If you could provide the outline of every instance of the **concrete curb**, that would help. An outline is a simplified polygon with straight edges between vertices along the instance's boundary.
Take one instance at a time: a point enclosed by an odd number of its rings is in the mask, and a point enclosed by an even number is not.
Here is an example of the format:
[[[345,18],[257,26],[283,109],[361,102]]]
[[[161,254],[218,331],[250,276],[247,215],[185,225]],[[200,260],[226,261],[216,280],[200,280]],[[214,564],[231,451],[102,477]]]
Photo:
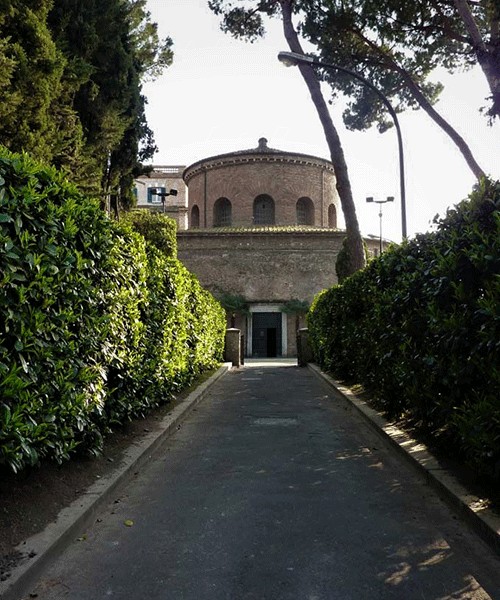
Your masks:
[[[88,526],[92,523],[99,510],[110,501],[116,488],[131,478],[165,441],[182,420],[202,401],[211,386],[231,369],[230,363],[224,363],[210,378],[198,387],[167,414],[161,422],[158,430],[147,435],[139,442],[130,446],[126,451],[120,465],[110,474],[97,481],[79,498],[59,513],[57,520],[16,548],[24,557],[16,567],[12,569],[10,577],[4,582],[0,582],[0,599],[5,600],[18,600],[30,591],[48,564],[57,556]]]
[[[373,429],[393,446],[412,466],[420,471],[452,509],[465,519],[491,548],[500,556],[500,517],[485,505],[485,501],[472,493],[463,484],[459,482],[454,474],[439,464],[437,460],[424,445],[413,439],[407,434],[390,423],[379,413],[370,407],[347,387],[342,385],[320,370],[317,365],[309,363],[308,368],[334,388],[342,398],[350,403],[363,417]]]

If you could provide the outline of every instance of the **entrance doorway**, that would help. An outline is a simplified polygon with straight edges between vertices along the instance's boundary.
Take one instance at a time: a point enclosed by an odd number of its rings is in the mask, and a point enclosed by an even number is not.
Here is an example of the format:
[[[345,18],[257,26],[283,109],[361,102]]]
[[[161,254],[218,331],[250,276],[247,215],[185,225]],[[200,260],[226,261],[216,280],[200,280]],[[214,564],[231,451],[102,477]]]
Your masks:
[[[280,312],[254,312],[252,315],[252,355],[259,358],[268,357],[277,357],[282,355],[281,349],[282,347],[282,317]]]

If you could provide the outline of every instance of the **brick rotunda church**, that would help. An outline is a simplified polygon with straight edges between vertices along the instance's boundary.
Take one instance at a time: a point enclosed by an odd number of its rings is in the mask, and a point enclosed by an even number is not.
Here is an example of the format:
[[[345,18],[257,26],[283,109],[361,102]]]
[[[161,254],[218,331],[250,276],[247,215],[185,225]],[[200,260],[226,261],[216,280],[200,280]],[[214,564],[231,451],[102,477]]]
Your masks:
[[[246,306],[232,315],[235,325],[244,334],[246,355],[260,357],[295,356],[297,317],[304,325],[304,316],[293,312],[293,306],[311,302],[316,293],[337,283],[335,262],[346,232],[337,229],[337,217],[340,207],[332,164],[323,158],[269,148],[265,138],[260,138],[257,148],[205,158],[187,167],[182,174],[187,189],[187,228],[178,227],[178,257],[216,297],[244,299]],[[370,250],[377,248],[377,240],[366,239]]]

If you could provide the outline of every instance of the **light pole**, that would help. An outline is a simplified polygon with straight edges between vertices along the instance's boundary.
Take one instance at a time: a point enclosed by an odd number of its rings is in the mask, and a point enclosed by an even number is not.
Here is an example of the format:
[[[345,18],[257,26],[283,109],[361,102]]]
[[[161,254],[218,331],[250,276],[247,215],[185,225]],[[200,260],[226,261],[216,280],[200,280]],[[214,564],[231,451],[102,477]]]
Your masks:
[[[157,188],[152,188],[151,191],[151,195],[155,195],[161,198],[162,200],[163,209],[163,213],[165,213],[165,198],[168,196],[177,196],[178,192],[176,189],[172,189],[171,188],[169,192],[159,192],[158,193]]]
[[[386,200],[376,200],[372,197],[367,197],[366,200],[367,203],[375,203],[380,205],[379,216],[380,223],[379,228],[379,248],[381,255],[383,250],[382,243],[382,204],[389,202],[393,202],[395,197],[388,196]]]
[[[278,59],[287,66],[295,66],[300,63],[304,64],[313,65],[329,69],[333,69],[347,74],[358,80],[371,89],[380,97],[393,119],[396,130],[398,143],[399,157],[400,186],[401,204],[402,228],[402,238],[407,239],[406,210],[406,202],[403,147],[401,131],[398,118],[396,113],[386,96],[375,86],[368,80],[356,72],[338,65],[326,63],[309,56],[293,52],[281,51],[278,55]]]

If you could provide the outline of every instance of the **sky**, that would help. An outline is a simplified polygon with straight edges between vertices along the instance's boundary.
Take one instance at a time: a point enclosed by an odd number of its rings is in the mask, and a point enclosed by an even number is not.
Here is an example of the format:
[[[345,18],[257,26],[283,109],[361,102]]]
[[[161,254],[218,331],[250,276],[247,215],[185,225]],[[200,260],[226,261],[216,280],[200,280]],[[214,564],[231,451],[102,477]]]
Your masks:
[[[148,8],[154,21],[158,23],[160,36],[173,38],[174,62],[156,81],[145,83],[143,91],[148,100],[147,118],[159,148],[152,162],[158,165],[188,165],[209,156],[257,147],[258,138],[267,137],[269,147],[329,159],[329,151],[319,119],[298,68],[286,68],[277,59],[278,51],[288,50],[279,20],[268,21],[266,38],[251,44],[234,39],[220,30],[219,19],[207,8],[207,0],[148,0]],[[447,209],[468,196],[475,180],[463,158],[452,142],[423,111],[410,111],[399,115],[404,145],[407,221],[408,237],[433,229],[432,220],[437,215],[444,216]],[[365,235],[379,235],[379,205],[367,204],[366,197],[383,200],[392,195],[396,201],[382,205],[382,237],[398,242],[402,235],[397,138],[394,127],[382,135],[374,127],[364,132],[349,132],[342,124],[342,101],[330,106],[332,118],[339,132],[347,163],[361,231]],[[500,180],[500,122],[491,127],[478,110],[485,105],[489,90],[481,70],[477,67],[471,71],[451,75],[444,72],[435,73],[433,79],[441,81],[445,88],[436,107],[467,141],[477,161],[486,173]],[[304,43],[304,51],[314,51],[313,47]],[[329,99],[329,88],[325,85],[322,90]]]

